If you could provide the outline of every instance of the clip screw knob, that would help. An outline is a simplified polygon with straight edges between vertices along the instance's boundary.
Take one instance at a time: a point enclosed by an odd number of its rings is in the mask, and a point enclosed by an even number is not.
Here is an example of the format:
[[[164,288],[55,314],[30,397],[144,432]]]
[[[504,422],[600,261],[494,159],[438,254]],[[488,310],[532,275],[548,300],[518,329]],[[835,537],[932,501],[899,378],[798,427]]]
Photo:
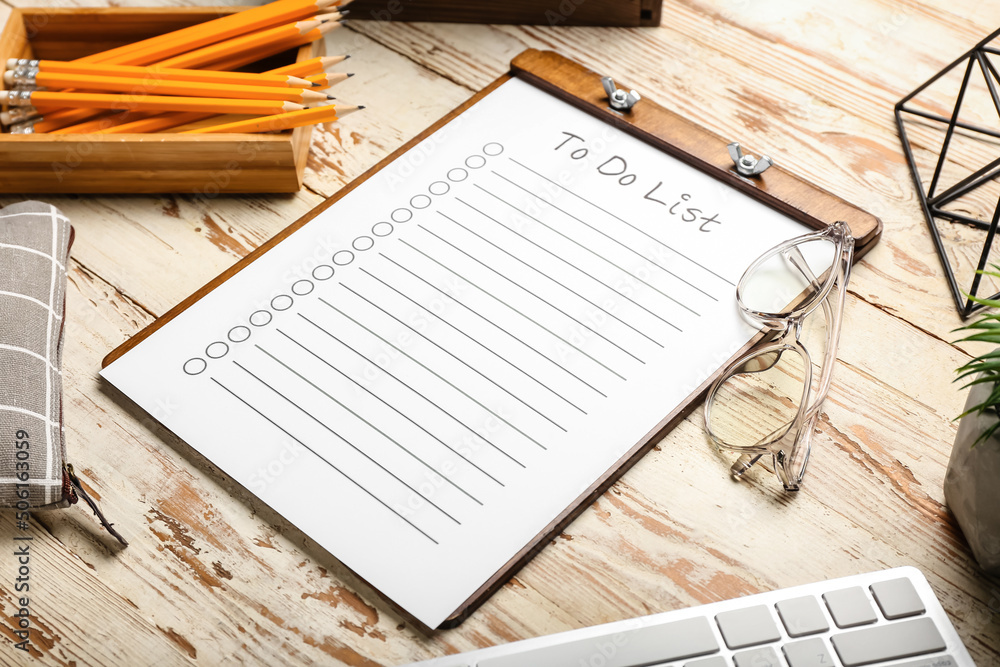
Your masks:
[[[763,156],[759,159],[752,155],[748,154],[744,154],[739,143],[733,142],[727,146],[730,156],[737,167],[737,172],[744,176],[750,177],[759,175],[773,165],[773,160],[767,156]]]

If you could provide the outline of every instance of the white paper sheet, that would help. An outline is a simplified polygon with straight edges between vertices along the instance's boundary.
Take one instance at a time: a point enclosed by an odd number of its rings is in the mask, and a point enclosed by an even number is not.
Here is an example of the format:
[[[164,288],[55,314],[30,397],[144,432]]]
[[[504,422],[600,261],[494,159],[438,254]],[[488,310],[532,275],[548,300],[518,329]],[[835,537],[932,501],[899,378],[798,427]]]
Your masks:
[[[742,345],[754,333],[738,317],[734,283],[757,254],[806,230],[801,225],[526,83],[511,80],[348,195],[105,369],[101,374],[146,410],[423,623],[436,627]]]

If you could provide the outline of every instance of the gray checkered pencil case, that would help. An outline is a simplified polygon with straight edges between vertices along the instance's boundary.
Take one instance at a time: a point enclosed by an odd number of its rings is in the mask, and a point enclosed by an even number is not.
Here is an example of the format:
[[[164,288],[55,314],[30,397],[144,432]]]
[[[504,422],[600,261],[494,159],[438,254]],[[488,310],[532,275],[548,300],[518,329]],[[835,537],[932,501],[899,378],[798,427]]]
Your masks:
[[[54,509],[76,503],[81,496],[92,508],[112,535],[124,542],[104,519],[96,505],[87,495],[67,462],[62,413],[62,354],[65,318],[66,270],[73,231],[68,219],[53,206],[35,201],[27,201],[0,209],[0,509],[29,510]]]

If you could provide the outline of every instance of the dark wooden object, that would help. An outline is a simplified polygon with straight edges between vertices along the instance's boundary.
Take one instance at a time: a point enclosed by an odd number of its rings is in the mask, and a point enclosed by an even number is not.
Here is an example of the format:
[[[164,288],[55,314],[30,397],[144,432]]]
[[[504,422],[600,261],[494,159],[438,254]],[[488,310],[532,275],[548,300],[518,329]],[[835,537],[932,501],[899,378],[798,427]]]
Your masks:
[[[729,156],[724,139],[646,99],[626,115],[609,109],[599,74],[555,53],[529,49],[513,59],[510,73],[502,76],[320,205],[295,222],[106,356],[102,365],[107,366],[332,205],[512,77],[520,78],[644,141],[810,227],[821,228],[839,219],[848,223],[856,242],[855,262],[876,244],[882,232],[882,222],[872,215],[774,165],[759,178],[740,177]],[[668,432],[700,405],[717,372],[700,386],[637,443],[461,605],[440,629],[456,627],[600,496]],[[732,357],[740,356],[759,341],[759,334]],[[424,627],[389,600],[390,604],[419,626]]]
[[[350,7],[352,20],[457,22],[466,23],[493,23],[549,25],[614,26],[631,27],[660,25],[662,0],[415,0],[356,0]]]

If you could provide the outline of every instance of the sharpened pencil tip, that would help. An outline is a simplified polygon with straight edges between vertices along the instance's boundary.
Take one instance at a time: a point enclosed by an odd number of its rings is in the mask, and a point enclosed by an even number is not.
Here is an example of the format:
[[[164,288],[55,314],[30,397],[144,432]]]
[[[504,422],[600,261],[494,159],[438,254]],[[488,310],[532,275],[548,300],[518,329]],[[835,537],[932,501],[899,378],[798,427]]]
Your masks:
[[[359,110],[367,108],[363,105],[359,105],[358,108]]]
[[[336,99],[335,97],[331,95],[327,95],[327,100],[332,100]]]
[[[345,55],[344,58],[345,60],[351,58],[351,55],[349,54]]]
[[[352,77],[356,74],[352,73],[347,73],[347,77]]]

